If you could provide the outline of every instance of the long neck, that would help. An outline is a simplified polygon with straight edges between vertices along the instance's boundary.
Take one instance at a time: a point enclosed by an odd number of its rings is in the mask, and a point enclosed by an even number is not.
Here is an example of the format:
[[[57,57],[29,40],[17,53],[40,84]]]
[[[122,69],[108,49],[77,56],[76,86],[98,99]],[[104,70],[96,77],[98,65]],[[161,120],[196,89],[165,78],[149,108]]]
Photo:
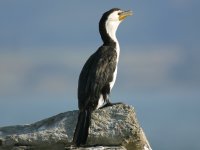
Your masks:
[[[106,22],[105,26],[106,28],[106,30],[109,36],[113,41],[117,43],[118,41],[116,37],[116,33],[118,26],[119,25],[113,22]]]
[[[116,37],[116,32],[119,24],[111,21],[107,21],[103,23],[101,22],[100,21],[99,27],[99,31],[102,39],[104,43],[104,45],[116,45],[114,46],[118,45],[118,41]]]
[[[118,63],[120,51],[120,47],[118,41],[116,37],[116,32],[119,24],[115,23],[114,23],[110,21],[111,22],[106,22],[106,23],[102,25],[101,23],[99,27],[100,33],[100,34],[104,43],[104,45],[108,45],[114,47],[117,53],[117,63]]]

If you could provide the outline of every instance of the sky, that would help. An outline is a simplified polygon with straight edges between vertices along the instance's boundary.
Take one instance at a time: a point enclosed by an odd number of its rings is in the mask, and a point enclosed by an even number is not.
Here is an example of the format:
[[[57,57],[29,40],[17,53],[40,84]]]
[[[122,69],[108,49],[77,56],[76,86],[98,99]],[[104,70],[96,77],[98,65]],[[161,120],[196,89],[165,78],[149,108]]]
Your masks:
[[[111,101],[116,102],[120,101],[135,107],[138,119],[146,134],[151,144],[153,149],[167,150],[171,149],[176,150],[200,150],[199,136],[200,132],[199,128],[200,124],[199,110],[200,100],[200,30],[200,9],[199,11],[200,1],[196,0],[170,0],[166,1],[150,0],[132,0],[134,1],[122,0],[95,1],[89,0],[84,1],[78,0],[69,1],[61,0],[56,1],[50,0],[20,0],[16,1],[12,0],[0,0],[0,119],[0,127],[4,126],[22,124],[29,124],[62,112],[77,109],[77,87],[78,77],[83,65],[87,59],[102,43],[98,30],[98,22],[104,12],[112,8],[117,7],[126,10],[133,10],[134,15],[123,21],[118,28],[117,35],[121,48],[117,79],[110,96]]]

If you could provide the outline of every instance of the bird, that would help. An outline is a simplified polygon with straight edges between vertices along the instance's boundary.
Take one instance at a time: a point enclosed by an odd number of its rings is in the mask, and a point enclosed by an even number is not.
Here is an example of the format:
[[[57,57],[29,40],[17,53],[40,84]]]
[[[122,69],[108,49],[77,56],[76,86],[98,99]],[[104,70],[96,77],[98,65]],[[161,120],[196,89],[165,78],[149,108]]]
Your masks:
[[[78,85],[78,102],[79,112],[78,119],[74,134],[73,141],[74,145],[78,147],[86,144],[88,135],[91,118],[91,113],[97,109],[101,109],[105,107],[114,105],[116,103],[111,103],[109,99],[109,95],[113,87],[116,80],[118,64],[120,52],[120,48],[119,43],[116,36],[116,32],[119,25],[126,17],[132,15],[132,11],[128,10],[129,11],[124,11],[118,8],[112,8],[104,13],[101,18],[99,22],[99,32],[103,43],[88,59],[84,65],[79,76]]]

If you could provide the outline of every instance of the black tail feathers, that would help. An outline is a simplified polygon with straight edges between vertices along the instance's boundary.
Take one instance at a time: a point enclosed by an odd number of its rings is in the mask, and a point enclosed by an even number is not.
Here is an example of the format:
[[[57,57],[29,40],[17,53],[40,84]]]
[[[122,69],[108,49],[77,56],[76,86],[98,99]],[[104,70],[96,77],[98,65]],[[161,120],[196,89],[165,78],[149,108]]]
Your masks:
[[[76,146],[78,146],[86,144],[87,139],[88,135],[88,133],[91,117],[91,112],[88,110],[83,110],[85,111],[80,111],[79,114],[77,123],[76,128],[74,133],[73,142]]]

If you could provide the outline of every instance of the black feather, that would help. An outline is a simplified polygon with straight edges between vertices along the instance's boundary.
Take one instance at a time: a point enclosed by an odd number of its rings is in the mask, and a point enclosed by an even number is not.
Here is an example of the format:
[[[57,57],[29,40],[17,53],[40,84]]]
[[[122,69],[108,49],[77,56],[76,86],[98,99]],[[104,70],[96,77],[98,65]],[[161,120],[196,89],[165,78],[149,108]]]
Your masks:
[[[79,108],[80,110],[87,109],[95,110],[98,104],[98,100],[99,100],[101,94],[106,97],[110,92],[109,84],[113,79],[113,74],[116,68],[116,63],[117,55],[116,51],[114,47],[106,46],[102,46],[91,56],[85,64],[83,68],[79,77],[78,92]]]
[[[91,112],[87,110],[85,110],[80,112],[79,113],[78,119],[77,123],[73,139],[73,143],[77,146],[84,145],[86,143],[88,135],[88,131],[90,123],[91,117]]]

